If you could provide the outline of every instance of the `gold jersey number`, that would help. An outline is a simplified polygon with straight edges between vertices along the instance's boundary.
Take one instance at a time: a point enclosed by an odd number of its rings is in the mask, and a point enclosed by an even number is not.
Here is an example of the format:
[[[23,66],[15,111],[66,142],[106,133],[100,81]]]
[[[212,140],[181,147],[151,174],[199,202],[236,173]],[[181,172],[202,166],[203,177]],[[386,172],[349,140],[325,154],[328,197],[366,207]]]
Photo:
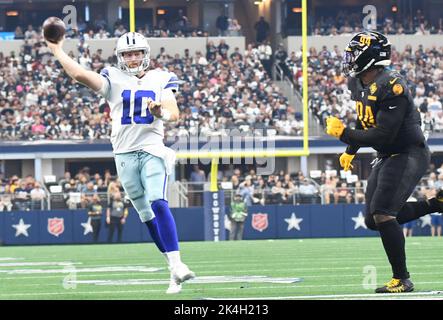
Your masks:
[[[375,120],[373,112],[371,106],[364,106],[362,102],[358,101],[356,103],[356,107],[358,118],[359,119],[361,123],[363,128],[366,130],[371,127],[375,127]]]

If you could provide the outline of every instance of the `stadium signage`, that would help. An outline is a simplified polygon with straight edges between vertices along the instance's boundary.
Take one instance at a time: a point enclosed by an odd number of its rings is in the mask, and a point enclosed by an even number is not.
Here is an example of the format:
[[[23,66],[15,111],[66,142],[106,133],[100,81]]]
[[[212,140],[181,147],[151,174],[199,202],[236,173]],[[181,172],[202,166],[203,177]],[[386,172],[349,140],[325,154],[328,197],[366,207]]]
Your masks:
[[[224,221],[225,217],[224,194],[223,190],[216,192],[205,192],[204,196],[205,232],[205,240],[216,241],[225,240],[225,234]]]
[[[252,218],[251,223],[253,228],[258,231],[261,232],[268,228],[268,214],[266,213],[254,213],[253,215],[252,213]]]
[[[49,233],[57,237],[63,233],[65,229],[64,226],[64,220],[63,218],[59,218],[56,217],[52,218],[48,218],[48,220],[47,229]]]

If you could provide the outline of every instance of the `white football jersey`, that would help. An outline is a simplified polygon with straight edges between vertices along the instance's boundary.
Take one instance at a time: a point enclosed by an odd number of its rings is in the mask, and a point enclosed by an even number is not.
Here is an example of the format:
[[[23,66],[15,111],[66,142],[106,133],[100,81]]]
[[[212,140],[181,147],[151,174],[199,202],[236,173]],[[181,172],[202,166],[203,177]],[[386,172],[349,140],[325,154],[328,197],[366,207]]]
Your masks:
[[[162,102],[160,101],[175,99],[173,91],[176,91],[178,87],[178,77],[173,73],[157,69],[149,71],[140,79],[135,76],[130,76],[119,69],[114,67],[107,67],[102,70],[100,74],[105,78],[104,85],[100,92],[109,103],[111,111],[112,126],[111,141],[114,153],[124,153],[139,150],[151,149],[153,145],[163,145],[164,132],[163,121],[155,117],[149,112],[148,107],[149,101]]]

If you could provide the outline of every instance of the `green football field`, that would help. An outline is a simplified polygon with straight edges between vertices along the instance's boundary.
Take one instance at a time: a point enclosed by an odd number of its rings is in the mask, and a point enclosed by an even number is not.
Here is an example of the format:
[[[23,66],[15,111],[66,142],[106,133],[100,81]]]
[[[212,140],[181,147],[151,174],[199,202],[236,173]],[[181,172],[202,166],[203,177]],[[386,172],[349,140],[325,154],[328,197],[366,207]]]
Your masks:
[[[234,242],[189,242],[181,244],[182,258],[198,276],[184,285],[181,293],[177,295],[164,294],[170,278],[163,259],[152,243],[136,244],[0,247],[0,299],[168,299],[333,299],[404,299],[430,299],[443,298],[443,238],[417,237],[407,239],[408,266],[416,289],[412,294],[382,295],[373,295],[375,280],[379,286],[389,280],[392,275],[379,238],[370,238],[238,241]]]

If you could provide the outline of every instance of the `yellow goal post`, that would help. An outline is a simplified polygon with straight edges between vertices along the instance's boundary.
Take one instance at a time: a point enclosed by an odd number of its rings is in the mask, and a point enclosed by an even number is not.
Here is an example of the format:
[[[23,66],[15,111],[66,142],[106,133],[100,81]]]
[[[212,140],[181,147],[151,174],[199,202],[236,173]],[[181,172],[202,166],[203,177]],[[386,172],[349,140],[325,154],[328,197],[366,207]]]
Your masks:
[[[223,151],[201,151],[179,151],[177,154],[177,159],[212,159],[211,164],[211,173],[210,177],[211,183],[211,191],[217,191],[217,177],[219,158],[248,158],[253,157],[257,158],[270,157],[292,157],[309,156],[309,150],[308,103],[308,71],[307,54],[308,50],[307,43],[307,0],[302,0],[302,94],[303,133],[303,147],[298,149],[288,150],[268,150],[246,151],[237,150]],[[129,0],[130,28],[130,32],[135,32],[135,0]]]

